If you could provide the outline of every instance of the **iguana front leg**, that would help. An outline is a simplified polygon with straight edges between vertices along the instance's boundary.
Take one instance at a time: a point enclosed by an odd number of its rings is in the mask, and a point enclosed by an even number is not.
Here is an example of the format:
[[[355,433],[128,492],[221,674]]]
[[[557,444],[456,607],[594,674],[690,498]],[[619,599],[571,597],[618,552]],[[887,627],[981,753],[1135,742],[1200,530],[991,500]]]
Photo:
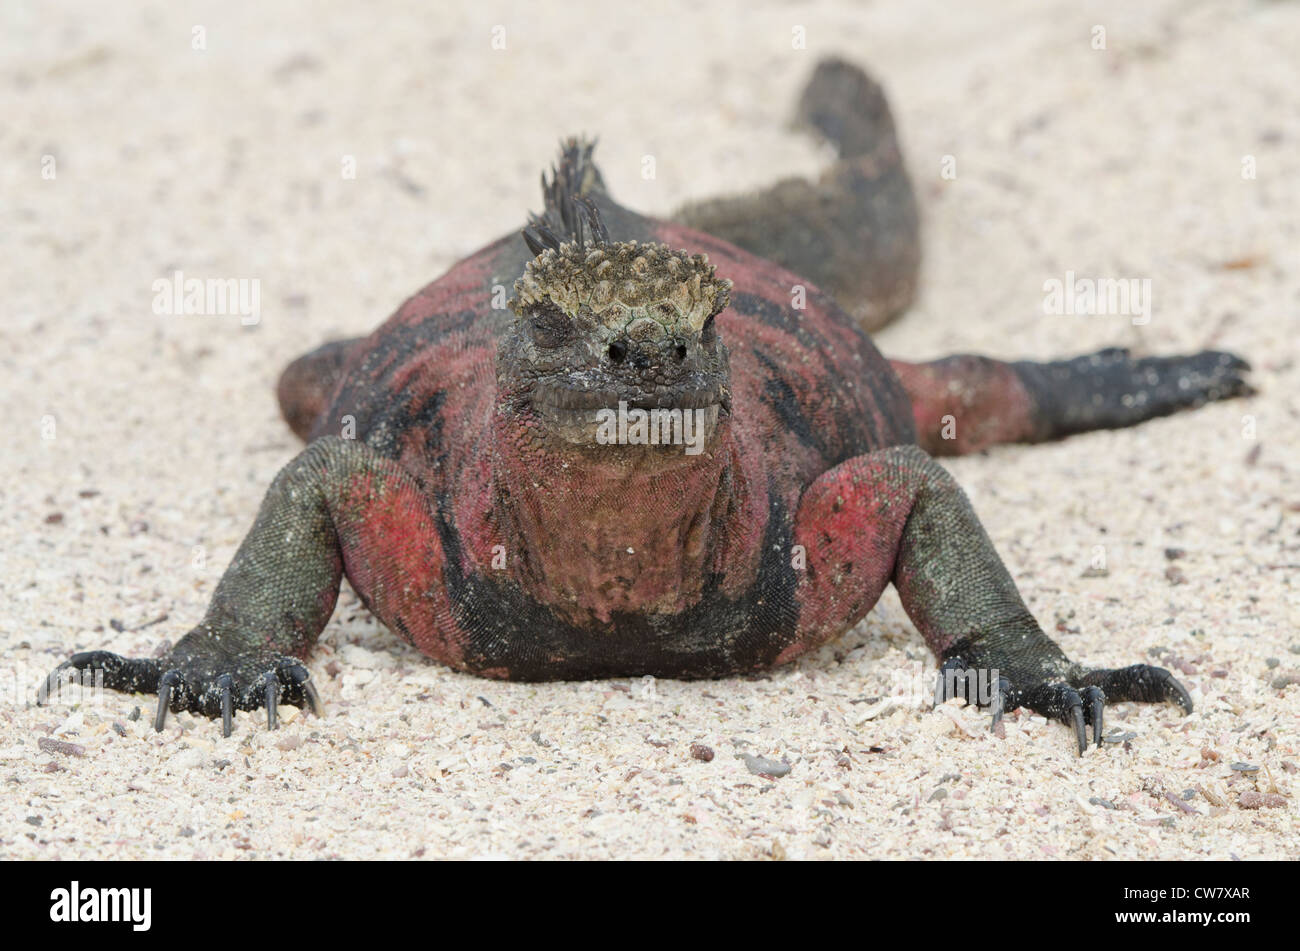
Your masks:
[[[102,650],[75,655],[52,673],[37,696],[44,703],[66,669],[103,672],[103,685],[111,689],[159,694],[155,725],[161,731],[168,710],[188,710],[223,719],[223,734],[231,733],[233,709],[267,709],[269,727],[276,728],[278,703],[309,704],[319,713],[319,701],[301,659],[307,656],[333,612],[344,570],[367,605],[384,621],[406,632],[430,615],[420,599],[439,582],[443,557],[429,504],[411,476],[361,443],[329,437],[313,442],[278,474],[268,491],[255,522],[216,588],[205,617],[162,659],[126,658]]]
[[[1074,662],[1046,635],[1026,607],[963,492],[948,473],[916,446],[900,446],[853,458],[823,474],[803,495],[796,522],[796,541],[806,547],[807,571],[799,596],[805,607],[800,623],[813,635],[861,618],[875,602],[886,582],[892,581],[900,593],[903,606],[945,668],[985,671],[998,689],[990,699],[996,721],[1002,710],[1023,706],[1073,727],[1082,753],[1087,743],[1085,724],[1092,724],[1094,741],[1100,745],[1104,701],[1172,701],[1190,713],[1193,704],[1185,689],[1165,669],[1143,665],[1114,669],[1090,668]]]

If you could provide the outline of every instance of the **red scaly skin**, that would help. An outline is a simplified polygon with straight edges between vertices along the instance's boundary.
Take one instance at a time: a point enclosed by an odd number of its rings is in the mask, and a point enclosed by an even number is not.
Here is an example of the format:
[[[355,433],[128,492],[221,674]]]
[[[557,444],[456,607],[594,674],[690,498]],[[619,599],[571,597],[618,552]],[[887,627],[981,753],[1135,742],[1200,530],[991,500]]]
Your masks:
[[[1029,441],[1035,437],[1034,406],[1023,382],[1011,364],[976,356],[960,356],[930,363],[915,364],[897,360],[889,361],[911,398],[919,445],[932,455],[959,455],[972,453],[996,444]]]
[[[401,629],[420,649],[452,666],[460,666],[464,640],[454,624],[451,606],[436,579],[446,559],[425,497],[410,480],[370,473],[348,479],[340,510],[356,513],[351,530],[339,534],[346,576],[371,611]],[[389,579],[404,579],[402,584],[389,584]]]
[[[523,265],[518,246],[499,242],[417,293],[351,355],[343,384],[312,434],[319,438],[355,418],[358,435],[415,477],[427,499],[443,499],[458,542],[458,573],[509,585],[575,626],[615,629],[618,612],[676,615],[706,600],[751,598],[768,530],[788,532],[805,486],[832,465],[849,457],[911,440],[904,396],[884,359],[836,306],[811,286],[802,311],[789,303],[800,278],[711,237],[677,225],[657,224],[648,236],[671,246],[700,251],[733,283],[731,307],[718,316],[718,333],[729,346],[733,411],[702,455],[662,454],[648,464],[630,466],[626,447],[592,449],[549,446],[529,430],[540,422],[497,411],[513,394],[497,385],[494,357],[500,327],[514,316],[491,308],[493,287]],[[414,559],[402,569],[416,598],[375,604],[366,577],[348,577],[380,617],[443,664],[512,677],[511,667],[464,652],[476,635],[446,602],[442,559]],[[760,667],[796,654],[805,635],[821,641],[857,621],[845,614],[784,632],[784,649],[716,659],[710,671]],[[415,517],[405,526],[385,517],[356,542],[363,547],[401,539],[402,550],[417,550],[432,516]],[[456,619],[451,633],[431,622],[449,614]],[[460,434],[435,443],[436,433]]]

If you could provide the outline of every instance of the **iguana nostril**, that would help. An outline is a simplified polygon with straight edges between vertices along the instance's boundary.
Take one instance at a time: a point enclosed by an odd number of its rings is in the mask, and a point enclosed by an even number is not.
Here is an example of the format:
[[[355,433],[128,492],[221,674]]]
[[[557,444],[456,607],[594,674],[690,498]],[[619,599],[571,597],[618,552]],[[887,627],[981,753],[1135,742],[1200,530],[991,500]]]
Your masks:
[[[611,361],[615,363],[621,363],[624,359],[626,355],[626,347],[622,343],[614,342],[609,345],[608,351],[608,355]]]
[[[687,354],[687,347],[683,344],[678,344],[674,349],[674,354],[677,360],[681,361],[685,359]]]

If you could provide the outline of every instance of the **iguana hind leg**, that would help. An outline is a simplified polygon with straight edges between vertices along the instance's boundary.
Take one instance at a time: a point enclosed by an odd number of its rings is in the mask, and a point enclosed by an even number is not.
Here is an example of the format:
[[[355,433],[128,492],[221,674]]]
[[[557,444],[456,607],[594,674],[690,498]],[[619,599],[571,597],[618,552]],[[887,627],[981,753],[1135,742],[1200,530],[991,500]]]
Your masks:
[[[1253,393],[1245,378],[1250,365],[1230,352],[1206,351],[1187,356],[1135,358],[1125,349],[1111,348],[1090,355],[1054,362],[1006,362],[975,355],[958,355],[927,363],[891,362],[912,402],[919,444],[933,455],[963,455],[999,443],[1044,441],[1086,431],[1125,427],[1207,402]]]
[[[840,158],[815,181],[789,177],[758,193],[726,196],[687,204],[672,216],[675,220],[712,234],[780,264],[830,293],[869,332],[880,328],[908,307],[915,294],[920,259],[919,218],[912,186],[904,166],[890,110],[881,87],[856,66],[838,59],[825,59],[818,64],[799,102],[795,124],[833,143]]]

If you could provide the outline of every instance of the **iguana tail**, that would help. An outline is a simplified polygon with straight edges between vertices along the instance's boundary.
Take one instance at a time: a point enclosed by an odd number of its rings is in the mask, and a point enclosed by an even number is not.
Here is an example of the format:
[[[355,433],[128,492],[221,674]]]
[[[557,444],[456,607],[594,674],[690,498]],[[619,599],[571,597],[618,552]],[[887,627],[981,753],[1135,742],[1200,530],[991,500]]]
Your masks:
[[[277,396],[282,415],[294,433],[308,442],[315,424],[328,407],[330,400],[342,377],[345,364],[353,349],[364,337],[329,342],[296,359],[283,371],[277,385]]]
[[[1055,362],[1004,362],[977,355],[957,355],[927,363],[891,362],[912,402],[919,444],[932,455],[964,455],[999,443],[1044,441],[1087,431],[1125,427],[1211,401],[1254,393],[1245,377],[1250,365],[1230,352],[1204,351],[1190,356],[1134,358],[1126,349],[1110,348],[1093,354]]]
[[[673,213],[674,220],[724,239],[744,249],[778,263],[827,291],[868,333],[879,329],[907,308],[915,296],[920,262],[919,216],[914,191],[904,165],[892,115],[882,87],[855,65],[835,58],[819,61],[797,105],[794,126],[831,141],[840,157],[816,179],[786,177],[760,192],[722,196],[690,203]]]

